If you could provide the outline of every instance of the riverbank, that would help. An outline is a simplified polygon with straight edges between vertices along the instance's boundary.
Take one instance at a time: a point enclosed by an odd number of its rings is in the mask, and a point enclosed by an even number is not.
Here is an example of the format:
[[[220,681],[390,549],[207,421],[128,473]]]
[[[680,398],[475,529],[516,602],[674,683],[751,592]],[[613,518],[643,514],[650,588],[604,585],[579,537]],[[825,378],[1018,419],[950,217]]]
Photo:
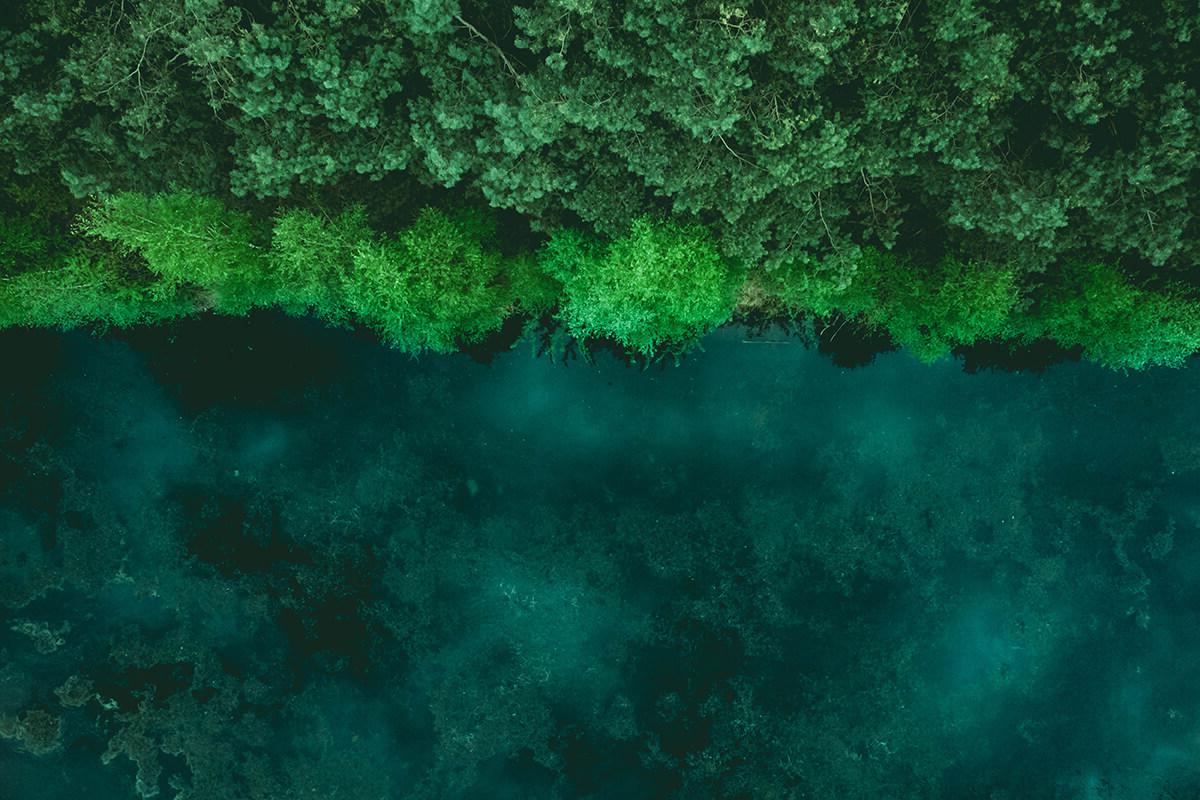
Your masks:
[[[522,327],[557,349],[570,341],[605,342],[644,359],[680,355],[711,330],[733,321],[751,325],[786,324],[831,347],[847,326],[882,349],[893,344],[930,363],[958,352],[990,353],[995,363],[1020,363],[1026,353],[1073,355],[1118,370],[1180,365],[1200,348],[1200,303],[1184,285],[1139,283],[1109,264],[1068,261],[1049,274],[1027,274],[1016,266],[948,255],[931,264],[867,247],[847,247],[823,256],[800,253],[770,271],[729,261],[707,229],[656,218],[637,218],[625,235],[605,240],[566,227],[516,247],[489,212],[422,209],[409,224],[391,232],[378,232],[358,205],[333,214],[302,208],[282,209],[267,221],[208,196],[176,192],[157,195],[123,194],[98,199],[72,222],[73,234],[30,240],[19,253],[8,243],[13,266],[0,279],[0,326],[130,326],[204,313],[243,315],[256,308],[277,308],[298,316],[313,315],[332,325],[361,325],[376,331],[387,344],[411,353],[467,350]]]

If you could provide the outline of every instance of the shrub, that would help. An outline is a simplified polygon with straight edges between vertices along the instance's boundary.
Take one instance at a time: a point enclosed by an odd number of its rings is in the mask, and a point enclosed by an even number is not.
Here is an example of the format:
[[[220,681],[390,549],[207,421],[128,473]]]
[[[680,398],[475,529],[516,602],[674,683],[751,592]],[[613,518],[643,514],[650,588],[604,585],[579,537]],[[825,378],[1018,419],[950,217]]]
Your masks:
[[[270,255],[276,302],[288,313],[305,313],[311,311],[332,322],[344,322],[348,317],[344,295],[344,287],[354,264],[354,254],[372,238],[373,234],[367,224],[364,206],[357,205],[332,218],[301,209],[292,209],[279,215],[274,225]]]
[[[710,233],[696,226],[682,226],[642,217],[634,221],[629,232],[605,246],[570,229],[554,233],[540,255],[541,269],[563,283],[564,300],[560,315],[574,335],[610,337],[631,349],[648,356],[664,348],[680,347],[730,318],[740,275],[720,256]]]
[[[345,281],[346,300],[349,310],[366,323],[379,330],[386,340],[412,352],[427,350],[446,352],[456,349],[456,340],[474,341],[499,328],[515,302],[511,291],[502,283],[506,265],[502,254],[485,248],[474,234],[475,219],[453,220],[435,209],[424,209],[412,226],[396,237],[360,241],[352,255],[353,266]]]
[[[80,224],[82,231],[116,243],[124,251],[140,255],[151,272],[162,278],[161,289],[169,294],[188,284],[210,290],[212,306],[219,311],[238,314],[269,301],[268,262],[266,250],[254,242],[254,229],[249,215],[228,209],[221,201],[188,191],[153,194],[122,193],[102,198],[81,217]]]
[[[950,354],[952,348],[1002,334],[1019,297],[1016,269],[947,256],[930,268],[919,268],[909,260],[868,248],[850,248],[822,262],[810,257],[795,258],[786,268],[773,273],[772,288],[795,313],[811,313],[821,317],[837,313],[887,331],[894,340],[922,361],[933,361]]]
[[[1108,367],[1119,369],[1141,369],[1151,365],[1178,366],[1190,355],[1200,350],[1200,305],[1177,291],[1154,291],[1138,287],[1111,266],[1107,264],[1074,262],[1065,266],[1055,283],[1047,288],[1031,325],[1031,333],[1049,337],[1066,346],[1080,345],[1089,359]]]
[[[933,361],[950,354],[953,348],[1000,335],[1005,329],[1009,317],[1019,298],[1016,271],[1010,266],[962,260],[948,256],[931,268],[919,270],[908,260],[891,258],[884,261],[890,268],[881,275],[878,306],[873,319],[888,330],[896,342],[923,361]]]
[[[116,261],[82,253],[68,255],[60,264],[47,268],[40,268],[8,276],[0,276],[0,327],[19,325],[54,327],[66,329],[97,323],[123,327],[146,322],[154,322],[184,315],[195,310],[195,303],[182,294],[156,283],[137,282],[122,274]]]

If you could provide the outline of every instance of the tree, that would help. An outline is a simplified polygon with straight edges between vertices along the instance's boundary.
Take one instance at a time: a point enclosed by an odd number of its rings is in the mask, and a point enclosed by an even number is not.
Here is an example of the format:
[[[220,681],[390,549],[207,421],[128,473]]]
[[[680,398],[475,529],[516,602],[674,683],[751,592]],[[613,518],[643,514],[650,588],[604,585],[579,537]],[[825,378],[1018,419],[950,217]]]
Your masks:
[[[51,172],[78,196],[103,191],[186,189],[271,200],[306,192],[344,204],[369,200],[378,180],[466,193],[525,216],[539,231],[580,223],[597,236],[620,236],[638,216],[663,214],[711,229],[722,255],[738,263],[774,269],[804,250],[819,258],[857,244],[919,255],[930,264],[948,251],[1015,265],[1022,273],[1044,273],[1068,258],[1122,263],[1184,277],[1198,256],[1194,208],[1200,137],[1194,14],[1187,3],[1106,0],[1074,5],[1048,0],[1017,4],[988,0],[765,2],[740,6],[719,2],[533,0],[519,5],[485,2],[364,3],[344,0],[235,4],[213,0],[99,3],[20,3],[11,30],[0,31],[0,155],[22,173]]]
[[[209,294],[205,304],[222,312],[240,314],[270,298],[269,262],[266,248],[255,241],[259,234],[247,213],[230,210],[218,199],[188,191],[152,195],[122,193],[100,198],[81,219],[80,226],[85,233],[117,243],[124,251],[142,256],[149,270],[162,279],[158,290],[171,294],[186,286],[207,290]]]

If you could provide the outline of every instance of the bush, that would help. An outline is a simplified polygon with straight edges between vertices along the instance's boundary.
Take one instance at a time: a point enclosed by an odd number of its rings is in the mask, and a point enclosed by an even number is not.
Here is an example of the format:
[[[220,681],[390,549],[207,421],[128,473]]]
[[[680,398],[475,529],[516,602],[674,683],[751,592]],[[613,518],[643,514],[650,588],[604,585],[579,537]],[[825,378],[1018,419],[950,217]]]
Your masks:
[[[139,283],[122,274],[116,261],[82,253],[68,255],[60,264],[50,268],[40,268],[0,278],[0,327],[19,325],[41,326],[67,329],[95,323],[124,327],[140,323],[155,322],[184,315],[195,310],[195,303],[184,295],[157,283]]]
[[[880,281],[880,302],[874,318],[892,334],[895,341],[923,361],[933,361],[948,355],[953,348],[1001,335],[1019,298],[1015,269],[1009,266],[959,260],[953,257],[946,257],[934,267],[920,272],[910,261],[892,258]]]
[[[623,236],[606,242],[572,229],[557,229],[535,255],[527,252],[508,257],[486,244],[498,240],[494,217],[424,209],[413,224],[392,237],[374,233],[360,204],[334,215],[293,208],[276,216],[269,245],[249,214],[230,209],[218,199],[181,191],[153,195],[119,194],[99,199],[80,217],[78,229],[114,244],[54,236],[45,220],[33,224],[13,213],[0,214],[0,323],[72,327],[92,322],[122,326],[180,316],[203,308],[240,315],[252,307],[276,305],[291,314],[314,313],[338,325],[355,319],[378,330],[387,342],[412,352],[447,352],[495,332],[512,313],[546,314],[556,306],[566,332],[578,337],[607,337],[644,356],[681,349],[730,318],[744,274],[721,255],[706,229],[640,216]],[[821,317],[844,316],[885,332],[920,360],[932,361],[982,339],[1051,339],[1065,347],[1081,347],[1088,359],[1116,369],[1179,364],[1200,348],[1200,303],[1180,288],[1148,289],[1135,285],[1113,265],[1072,261],[1055,270],[1044,286],[1021,288],[1015,266],[947,257],[929,267],[870,247],[844,246],[830,256],[792,255],[769,273],[759,269],[750,285],[759,307]]]
[[[332,322],[345,322],[349,314],[345,306],[344,288],[354,264],[354,254],[374,236],[367,223],[365,209],[359,204],[332,218],[296,208],[277,216],[272,236],[271,260],[276,302],[288,313],[306,313],[311,311]]]
[[[254,242],[254,227],[249,215],[228,209],[220,200],[187,191],[151,195],[123,193],[102,198],[81,217],[80,226],[84,232],[115,242],[124,252],[140,254],[151,272],[162,278],[161,289],[170,295],[186,284],[210,290],[212,308],[227,313],[242,314],[253,306],[270,302],[266,249]]]
[[[360,241],[352,253],[353,266],[345,281],[347,306],[358,318],[380,331],[387,341],[412,352],[427,350],[446,352],[456,350],[457,340],[476,341],[499,328],[512,309],[516,298],[503,282],[506,265],[502,254],[484,248],[475,234],[480,221],[467,218],[454,221],[438,210],[424,209],[414,224],[398,236]]]
[[[1036,314],[1030,322],[1030,333],[1051,338],[1065,346],[1081,346],[1088,359],[1114,369],[1140,369],[1150,366],[1180,366],[1187,357],[1200,350],[1200,305],[1177,291],[1151,291],[1136,286],[1110,265],[1074,262],[1061,271],[1059,281],[1047,289]]]
[[[820,317],[828,317],[839,314],[849,318],[876,317],[879,302],[877,286],[882,269],[879,262],[889,257],[870,248],[847,247],[822,259],[806,253],[791,257],[780,267],[767,274],[763,284],[767,292],[779,298],[793,316],[814,315]]]
[[[953,348],[1003,334],[1019,298],[1016,270],[1010,266],[1000,266],[946,257],[933,267],[919,268],[909,260],[869,248],[851,248],[822,262],[810,257],[795,258],[785,269],[774,272],[772,288],[795,313],[810,313],[821,317],[837,313],[887,331],[894,341],[927,363],[949,355]]]
[[[563,283],[564,299],[560,315],[574,335],[610,337],[631,349],[648,356],[664,348],[680,347],[730,319],[740,276],[720,255],[710,233],[696,226],[682,226],[642,217],[634,221],[629,232],[605,246],[572,230],[561,230],[553,234],[539,256],[542,270]]]

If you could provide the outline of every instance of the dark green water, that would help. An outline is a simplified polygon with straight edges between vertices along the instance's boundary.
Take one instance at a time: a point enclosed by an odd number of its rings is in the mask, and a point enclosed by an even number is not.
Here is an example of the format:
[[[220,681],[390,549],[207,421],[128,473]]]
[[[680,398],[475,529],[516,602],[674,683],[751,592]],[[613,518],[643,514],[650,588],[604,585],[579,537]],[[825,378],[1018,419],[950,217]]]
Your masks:
[[[0,798],[488,798],[1192,798],[1200,794],[1200,369],[1121,375],[1071,363],[1041,374],[963,373],[956,363],[924,367],[897,353],[850,371],[797,344],[745,344],[737,331],[720,332],[679,366],[641,371],[606,357],[557,365],[519,349],[485,365],[460,356],[411,360],[354,335],[266,317],[251,322],[211,320],[108,338],[8,331],[0,346]]]

